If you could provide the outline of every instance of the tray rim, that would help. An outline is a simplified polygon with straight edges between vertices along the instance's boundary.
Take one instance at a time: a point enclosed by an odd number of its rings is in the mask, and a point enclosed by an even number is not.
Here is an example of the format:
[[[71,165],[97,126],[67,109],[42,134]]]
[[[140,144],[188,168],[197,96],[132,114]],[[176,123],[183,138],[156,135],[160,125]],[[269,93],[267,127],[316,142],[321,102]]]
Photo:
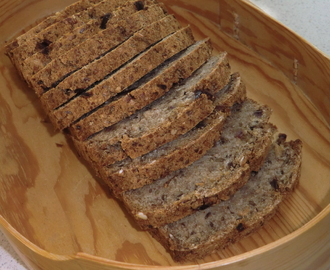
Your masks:
[[[61,262],[77,260],[88,260],[94,262],[100,263],[107,266],[114,266],[120,269],[167,269],[186,269],[184,270],[193,269],[209,269],[227,265],[242,261],[260,254],[280,246],[302,236],[306,232],[313,228],[322,221],[328,221],[325,219],[330,217],[330,204],[328,204],[314,217],[302,226],[293,232],[273,242],[247,252],[224,259],[219,260],[212,262],[196,265],[168,266],[158,266],[129,263],[122,262],[80,252],[70,255],[61,255],[49,252],[41,248],[29,240],[20,233],[0,214],[0,229],[11,243],[9,236],[13,237],[23,245],[34,253],[39,255],[49,260]],[[299,39],[314,51],[330,63],[330,56],[325,53],[311,43],[277,20],[267,14],[260,8],[248,0],[238,0],[257,10],[268,17],[277,24],[284,28],[297,38]],[[329,125],[325,119],[324,120],[325,124]]]
[[[115,266],[119,269],[135,269],[142,268],[146,270],[162,269],[170,269],[175,270],[186,269],[184,270],[193,269],[200,270],[223,266],[238,262],[256,256],[280,246],[285,243],[288,243],[299,237],[302,237],[304,233],[316,226],[320,221],[324,221],[327,217],[330,218],[330,203],[318,214],[315,217],[293,232],[273,242],[247,252],[224,259],[219,260],[212,262],[195,265],[169,266],[158,266],[138,264],[121,262],[81,252],[71,255],[61,255],[49,252],[41,248],[30,241],[22,235],[14,228],[0,215],[0,224],[4,230],[2,230],[8,239],[8,233],[22,244],[32,251],[32,252],[52,261],[56,261],[61,262],[77,260],[88,260],[108,266]]]

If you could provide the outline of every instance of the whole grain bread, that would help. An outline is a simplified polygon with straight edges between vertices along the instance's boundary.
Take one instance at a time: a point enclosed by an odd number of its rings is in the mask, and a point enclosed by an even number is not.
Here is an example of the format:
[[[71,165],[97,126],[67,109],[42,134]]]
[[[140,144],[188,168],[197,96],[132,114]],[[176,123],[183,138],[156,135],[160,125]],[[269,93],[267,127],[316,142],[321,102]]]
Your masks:
[[[74,29],[85,24],[92,19],[97,18],[101,20],[104,15],[112,11],[118,7],[126,3],[128,0],[104,0],[100,2],[87,8],[87,9],[77,13],[53,24],[37,34],[20,46],[11,51],[12,57],[12,61],[14,62],[15,66],[21,69],[23,61],[38,51],[43,51],[48,48],[49,44],[54,42],[65,33],[70,32]]]
[[[208,39],[197,42],[184,51],[177,54],[165,62],[160,66],[142,78],[123,92],[123,94],[115,96],[100,107],[93,111],[85,117],[74,123],[69,128],[70,132],[72,136],[81,140],[86,138],[99,131],[114,124],[136,112],[137,110],[141,109],[163,95],[170,90],[172,86],[187,78],[207,60],[211,56],[212,48],[210,41]],[[48,94],[46,93],[43,97]]]
[[[74,3],[62,10],[52,15],[47,17],[39,22],[38,24],[19,36],[11,41],[5,46],[5,50],[6,54],[10,57],[11,55],[11,51],[23,44],[37,34],[43,30],[51,25],[68,17],[74,14],[82,11],[93,5],[98,3],[103,0],[81,0]]]
[[[96,35],[68,51],[68,52],[53,60],[41,70],[32,76],[30,80],[27,81],[39,97],[45,92],[54,87],[71,73],[75,71],[114,48],[142,28],[147,26],[165,16],[164,10],[158,5],[154,5],[145,10],[141,10],[119,21],[117,24],[109,26],[105,29]]]
[[[187,217],[170,224],[165,225],[157,229],[150,229],[150,233],[163,244],[176,261],[192,261],[203,258],[218,249],[222,249],[231,244],[234,243],[256,231],[268,221],[275,213],[282,201],[289,195],[290,195],[298,183],[300,172],[302,153],[302,144],[300,140],[284,142],[285,135],[281,134],[277,142],[274,143],[265,162],[259,171],[252,173],[248,182],[229,199],[206,209],[197,212]]]
[[[235,104],[232,108],[232,113],[227,119],[219,141],[201,158],[187,167],[174,172],[141,188],[124,192],[123,199],[125,205],[142,229],[146,229],[150,227],[159,227],[167,223],[171,223],[188,215],[226,199],[245,184],[251,171],[255,171],[259,169],[265,158],[271,145],[276,128],[267,122],[270,116],[270,109],[249,99],[240,104]]]
[[[98,84],[72,99],[67,103],[50,113],[49,118],[56,128],[62,130],[87,113],[101,105],[109,99],[121,92],[168,59],[193,44],[195,41],[189,26],[175,32],[136,57],[117,70],[107,78],[103,80]]]
[[[158,42],[167,36],[175,32],[181,28],[179,23],[171,14],[138,31],[131,37],[111,51],[100,58],[88,64],[70,75],[55,87],[46,92],[40,99],[44,109],[48,114],[72,98],[84,92],[89,87],[100,81],[111,74],[128,61],[142,52],[152,45]]]
[[[199,90],[217,93],[229,80],[226,75],[218,72],[221,67],[224,54],[219,56],[212,58],[191,76],[162,97],[143,109],[134,114],[130,117],[92,136],[85,141],[80,141],[73,138],[74,143],[79,152],[91,163],[100,166],[109,165],[117,161],[124,159],[128,156],[132,158],[140,156],[153,150],[160,146],[177,138],[191,129],[212,112],[215,106],[211,95],[206,95]],[[126,149],[122,147],[122,141],[129,136],[132,138],[141,138],[141,144],[133,149]]]
[[[99,173],[108,184],[115,195],[121,199],[121,193],[126,190],[139,188],[169,174],[169,173],[180,169],[186,167],[203,156],[220,138],[221,130],[230,111],[230,107],[235,103],[240,103],[244,101],[246,97],[246,91],[245,86],[241,80],[239,74],[233,74],[231,82],[223,89],[215,95],[215,102],[216,109],[205,119],[199,123],[195,128],[172,141],[144,155],[133,160],[129,158],[111,165],[105,166],[99,168]]]
[[[85,41],[104,29],[109,25],[115,24],[124,18],[155,3],[155,0],[145,0],[141,1],[128,1],[122,6],[112,11],[107,7],[104,8],[104,12],[108,12],[103,15],[95,16],[85,24],[70,31],[51,43],[42,50],[35,53],[23,61],[22,66],[22,74],[24,78],[28,78],[36,73],[48,64],[52,60],[60,56],[79,44]]]

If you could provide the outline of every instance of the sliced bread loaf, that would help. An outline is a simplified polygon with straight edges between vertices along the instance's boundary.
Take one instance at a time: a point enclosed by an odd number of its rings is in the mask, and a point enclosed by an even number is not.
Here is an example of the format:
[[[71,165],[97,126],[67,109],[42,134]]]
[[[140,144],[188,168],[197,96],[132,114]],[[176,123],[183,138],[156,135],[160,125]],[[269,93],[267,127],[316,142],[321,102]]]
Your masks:
[[[7,44],[5,48],[6,54],[11,57],[11,51],[23,44],[37,34],[46,28],[55,23],[64,19],[65,18],[82,11],[93,5],[98,3],[103,0],[81,0],[72,4],[61,11],[57,12],[52,15],[47,17],[41,21],[35,26],[19,36]]]
[[[168,59],[193,44],[195,41],[189,26],[176,32],[162,40],[143,53],[134,58],[98,84],[72,99],[67,103],[50,113],[49,118],[56,128],[61,130],[67,127],[72,123],[87,113],[101,105],[109,99],[121,92]],[[119,54],[117,57],[121,57]]]
[[[223,89],[216,94],[214,103],[216,107],[212,114],[202,121],[194,128],[190,131],[176,139],[144,155],[133,160],[129,158],[108,166],[104,166],[99,169],[100,174],[103,180],[108,183],[113,192],[117,197],[121,198],[121,193],[126,190],[139,188],[169,174],[171,172],[186,167],[203,156],[220,138],[221,130],[230,111],[230,107],[235,103],[241,103],[246,97],[246,91],[245,86],[242,82],[239,74],[234,74],[230,83]]]
[[[40,70],[52,60],[67,52],[72,48],[92,37],[102,30],[107,28],[107,25],[115,24],[124,18],[136,12],[146,8],[150,5],[156,2],[152,0],[142,0],[138,6],[136,1],[128,1],[125,5],[121,6],[113,11],[105,8],[106,13],[102,16],[96,17],[96,19],[93,18],[85,24],[70,31],[47,46],[42,50],[37,52],[23,61],[22,65],[22,73],[24,78],[28,78]]]
[[[300,174],[301,160],[301,152],[302,144],[300,140],[288,142],[283,141],[284,136],[282,133],[279,138],[278,142],[274,143],[265,162],[258,173],[252,173],[248,182],[229,199],[206,209],[197,212],[185,218],[164,226],[158,229],[150,229],[151,234],[164,245],[176,261],[184,261],[200,259],[217,249],[221,249],[235,242],[259,229],[262,225],[274,215],[280,204],[294,189],[298,182]]]
[[[77,96],[85,91],[89,87],[100,81],[113,72],[125,63],[142,52],[150,46],[158,42],[167,36],[175,32],[181,28],[179,23],[171,14],[138,31],[131,37],[102,57],[88,64],[70,75],[55,87],[46,92],[40,99],[45,110],[48,114],[58,107],[71,99],[72,97]]]
[[[251,100],[247,100],[241,104],[235,104],[232,108],[232,113],[228,118],[222,131],[220,139],[203,157],[187,167],[172,173],[167,176],[141,188],[127,191],[123,195],[123,200],[126,207],[135,218],[138,224],[144,229],[151,227],[158,227],[168,223],[173,222],[197,211],[226,199],[237,190],[245,184],[251,171],[258,170],[267,154],[273,139],[273,135],[276,129],[275,127],[267,122],[270,115],[270,109]]]
[[[142,10],[127,17],[116,24],[108,27],[91,38],[73,48],[63,55],[53,60],[41,70],[31,77],[31,80],[27,81],[35,91],[38,97],[51,88],[54,87],[68,75],[73,72],[79,69],[91,61],[101,56],[117,46],[136,32],[142,28],[147,26],[165,16],[164,11],[159,5],[153,5],[146,10]]]
[[[179,53],[165,62],[160,66],[142,78],[123,92],[123,94],[114,97],[98,108],[75,123],[70,126],[70,133],[76,138],[83,140],[103,129],[110,126],[131,115],[140,109],[162,96],[172,88],[176,84],[187,78],[207,60],[211,56],[212,48],[209,40],[204,40],[194,44],[186,50]],[[224,60],[224,66],[227,64]]]

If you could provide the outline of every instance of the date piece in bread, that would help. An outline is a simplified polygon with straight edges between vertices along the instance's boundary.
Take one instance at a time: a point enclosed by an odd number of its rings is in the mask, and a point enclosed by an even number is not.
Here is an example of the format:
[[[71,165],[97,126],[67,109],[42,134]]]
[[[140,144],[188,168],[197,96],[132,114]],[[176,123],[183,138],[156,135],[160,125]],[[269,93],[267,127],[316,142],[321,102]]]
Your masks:
[[[209,40],[204,40],[196,43],[184,51],[178,54],[166,61],[160,66],[127,89],[123,91],[123,94],[115,96],[114,98],[110,99],[102,106],[70,126],[70,133],[76,138],[82,140],[87,138],[93,134],[98,132],[105,128],[110,126],[131,115],[162,96],[172,88],[176,84],[187,78],[211,57],[212,49]],[[224,69],[229,69],[224,59]]]
[[[248,99],[241,104],[234,104],[231,114],[228,118],[222,131],[220,139],[203,157],[187,167],[172,173],[167,176],[141,188],[128,191],[123,194],[123,201],[138,223],[144,229],[151,227],[158,227],[168,223],[173,222],[197,211],[226,199],[244,185],[248,179],[250,172],[259,169],[270,148],[276,128],[267,122],[271,113],[269,108]]]
[[[157,229],[150,229],[151,234],[159,241],[163,244],[176,261],[192,261],[197,259],[201,259],[216,250],[224,248],[232,243],[234,243],[256,231],[268,221],[276,212],[279,206],[284,199],[293,192],[299,180],[302,155],[302,144],[300,140],[284,142],[285,135],[280,133],[278,141],[274,143],[266,160],[260,170],[256,173],[252,173],[248,182],[229,199],[206,209],[197,212],[187,217]]]
[[[148,8],[148,6],[154,4],[155,0],[143,0],[138,6],[136,1],[129,1],[124,5],[118,8],[113,11],[105,10],[106,14],[95,19],[92,19],[80,27],[78,27],[60,37],[55,41],[51,43],[42,50],[37,52],[23,61],[22,68],[22,76],[27,79],[42,69],[52,60],[58,57],[83,42],[92,37],[102,30],[107,28],[108,25],[112,25],[132,14],[143,9]]]
[[[145,10],[141,10],[131,15],[114,25],[108,27],[91,38],[73,48],[63,55],[53,60],[37,73],[31,77],[31,81],[27,81],[39,97],[45,92],[54,87],[71,73],[79,69],[91,61],[101,56],[114,48],[127,39],[137,31],[160,19],[165,16],[164,11],[159,5],[154,5]]]
[[[140,30],[127,40],[108,53],[83,67],[66,78],[54,88],[51,89],[41,96],[40,100],[47,114],[51,113],[52,111],[72,98],[82,93],[89,87],[105,78],[125,63],[145,50],[150,46],[158,42],[167,36],[175,32],[181,28],[179,23],[171,14],[165,17]]]
[[[229,114],[231,106],[235,103],[240,103],[244,101],[246,97],[246,91],[245,86],[242,82],[239,74],[233,74],[231,82],[223,89],[215,95],[215,103],[216,109],[207,118],[202,121],[194,128],[190,131],[176,139],[140,157],[133,160],[129,158],[111,165],[100,168],[100,174],[110,187],[115,195],[120,198],[122,192],[126,190],[139,188],[156,180],[163,177],[176,170],[186,167],[203,156],[220,138],[221,131],[226,119]]]
[[[190,77],[177,86],[172,89],[162,97],[143,109],[134,114],[128,118],[92,136],[85,141],[73,140],[79,152],[91,163],[95,163],[101,166],[109,165],[126,158],[131,154],[140,156],[153,150],[162,145],[175,139],[190,130],[211,113],[215,107],[212,94],[203,94],[199,89],[206,91],[215,93],[225,86],[230,78],[219,72],[218,72],[221,67],[222,54],[212,58]],[[133,151],[126,153],[126,149],[123,149],[121,144],[124,138],[129,136],[133,139],[134,135],[140,137],[142,142],[147,141],[144,148],[142,144]]]
[[[19,36],[8,43],[5,47],[5,51],[8,56],[11,56],[11,51],[23,44],[37,34],[46,28],[55,23],[64,19],[65,18],[82,11],[93,5],[98,3],[103,0],[80,0],[67,7],[61,11],[57,12],[54,14],[47,17],[42,20],[35,26]]]
[[[62,130],[87,113],[101,105],[109,99],[121,92],[160,65],[165,61],[181,51],[192,45],[195,42],[190,26],[183,28],[162,40],[121,67],[98,84],[72,99],[67,103],[52,112],[48,115],[51,121],[56,128]]]

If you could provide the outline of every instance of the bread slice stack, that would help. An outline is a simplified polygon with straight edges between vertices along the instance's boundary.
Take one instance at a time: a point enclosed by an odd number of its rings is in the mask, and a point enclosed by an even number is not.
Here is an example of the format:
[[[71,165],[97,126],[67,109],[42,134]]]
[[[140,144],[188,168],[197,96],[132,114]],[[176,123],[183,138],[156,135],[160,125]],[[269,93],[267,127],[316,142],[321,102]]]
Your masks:
[[[115,197],[122,202],[141,228],[148,231],[163,244],[177,261],[193,260],[204,257],[217,249],[223,248],[258,229],[264,222],[272,217],[282,200],[293,191],[298,182],[300,172],[302,143],[298,140],[287,143],[285,134],[278,134],[277,128],[269,122],[271,111],[269,107],[247,98],[246,88],[240,74],[232,72],[226,51],[215,55],[209,39],[196,41],[189,26],[182,27],[173,15],[169,14],[163,5],[153,0],[81,0],[46,19],[8,44],[6,52],[22,77],[38,96],[47,116],[58,130],[66,132],[79,153],[110,188]]]

